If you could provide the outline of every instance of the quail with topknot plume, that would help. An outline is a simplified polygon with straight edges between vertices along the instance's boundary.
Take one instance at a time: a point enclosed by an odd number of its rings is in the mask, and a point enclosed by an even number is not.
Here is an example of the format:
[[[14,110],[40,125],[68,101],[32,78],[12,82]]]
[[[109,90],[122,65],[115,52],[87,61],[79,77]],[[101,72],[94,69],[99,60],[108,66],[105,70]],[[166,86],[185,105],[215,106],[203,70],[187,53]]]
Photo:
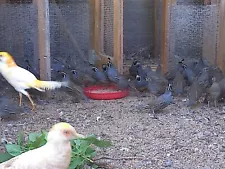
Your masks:
[[[154,117],[154,118],[158,118],[156,116],[156,113],[162,110],[168,106],[173,102],[172,90],[172,86],[173,85],[169,84],[164,94],[161,95],[155,99],[151,101],[146,105],[142,106],[143,108],[152,110]]]

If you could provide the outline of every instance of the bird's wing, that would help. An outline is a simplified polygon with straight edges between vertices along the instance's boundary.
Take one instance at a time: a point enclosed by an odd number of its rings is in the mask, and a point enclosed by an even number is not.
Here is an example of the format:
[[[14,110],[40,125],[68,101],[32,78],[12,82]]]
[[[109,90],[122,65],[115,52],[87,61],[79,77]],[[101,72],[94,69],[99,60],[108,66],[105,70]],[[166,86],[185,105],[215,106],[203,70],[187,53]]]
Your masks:
[[[16,66],[18,67],[13,67],[9,69],[11,70],[7,73],[6,77],[7,76],[6,78],[9,78],[6,80],[8,80],[20,83],[20,82],[25,83],[29,83],[37,79],[32,73],[23,68]]]
[[[44,146],[33,150],[31,150],[13,158],[7,161],[0,164],[0,169],[29,169],[33,168],[38,169],[44,169],[45,161],[46,160],[42,160],[46,157],[43,157],[46,152]]]
[[[18,156],[16,157],[15,157],[7,161],[0,164],[0,169],[13,169],[14,167],[13,168],[14,163],[18,160]]]

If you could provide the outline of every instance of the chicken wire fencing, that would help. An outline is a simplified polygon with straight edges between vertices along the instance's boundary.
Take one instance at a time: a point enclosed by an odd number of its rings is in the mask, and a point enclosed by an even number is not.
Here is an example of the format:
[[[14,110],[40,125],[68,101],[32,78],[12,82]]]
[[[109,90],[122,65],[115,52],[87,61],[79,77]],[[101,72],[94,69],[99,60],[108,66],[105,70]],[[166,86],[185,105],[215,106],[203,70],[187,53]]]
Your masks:
[[[50,33],[50,48],[52,64],[55,60],[64,61],[69,65],[78,68],[84,67],[87,63],[88,59],[89,46],[90,18],[90,6],[88,0],[50,0],[49,5]],[[28,62],[37,72],[39,70],[38,51],[38,10],[36,4],[30,0],[9,0],[3,3],[0,3],[0,42],[0,51],[7,51],[14,56],[17,63],[21,66],[26,67]]]
[[[154,57],[154,25],[155,25],[154,21],[155,17],[154,10],[154,5],[155,1],[153,0],[149,1],[149,0],[131,0],[127,1],[124,1],[124,21],[123,19],[124,27],[123,33],[124,42],[123,40],[124,45],[123,48],[124,56],[125,60],[136,59],[137,59],[143,62],[147,60],[148,61],[150,60],[149,59]]]
[[[192,60],[196,60],[200,58],[200,57],[204,57],[206,61],[210,62],[212,64],[216,64],[217,37],[219,32],[218,30],[219,12],[218,8],[219,2],[218,4],[206,5],[203,4],[203,1],[183,0],[179,0],[176,4],[172,5],[170,11],[169,36],[169,65],[172,66],[174,61],[178,58],[188,58]]]

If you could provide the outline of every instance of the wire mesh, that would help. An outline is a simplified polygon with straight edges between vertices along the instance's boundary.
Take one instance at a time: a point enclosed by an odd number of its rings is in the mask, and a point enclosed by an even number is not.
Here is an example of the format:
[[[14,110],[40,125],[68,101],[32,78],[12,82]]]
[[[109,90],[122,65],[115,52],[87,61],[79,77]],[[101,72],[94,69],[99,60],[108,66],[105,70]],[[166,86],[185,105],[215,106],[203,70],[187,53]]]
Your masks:
[[[68,1],[63,1],[59,3],[55,3],[53,0],[50,4],[50,23],[51,45],[51,52],[52,58],[62,59],[63,60],[67,59],[68,63],[77,68],[83,67],[87,63],[83,61],[88,61],[89,43],[90,39],[89,38],[90,29],[89,18],[90,12],[88,0],[77,1],[67,0]]]
[[[56,58],[58,60],[67,60],[69,65],[76,67],[81,67],[87,64],[88,58],[89,45],[90,21],[90,8],[88,0],[77,1],[67,0],[62,1],[58,0],[51,0],[49,4],[50,33],[50,42],[51,56],[52,60]],[[39,65],[38,60],[38,11],[37,6],[30,0],[12,0],[5,3],[0,3],[0,22],[2,23],[0,26],[0,51],[7,51],[13,55],[18,63],[24,67],[24,60],[28,60],[32,67],[38,70]]]
[[[203,5],[201,1],[196,2],[190,1],[189,2],[185,1],[179,1],[177,5],[172,6],[170,11],[169,42],[169,53],[170,59],[171,64],[174,59],[174,56],[178,56],[182,58],[199,59],[197,58],[204,57],[208,61],[214,64],[216,60],[216,54],[217,42],[216,38],[218,34],[218,5]]]
[[[113,44],[114,40],[113,36],[114,28],[113,29],[114,23],[114,2],[110,0],[102,0],[101,3],[101,7],[102,11],[101,16],[102,14],[102,23],[101,32],[103,32],[103,42],[101,52],[106,55],[114,57],[113,56]]]
[[[33,62],[33,56],[37,56],[37,31],[38,33],[37,26],[37,10],[34,5],[32,2],[31,4],[29,0],[27,1],[23,1],[23,3],[20,3],[20,1],[10,1],[10,3],[5,3],[0,4],[0,39],[1,37],[0,46],[0,50],[3,51],[7,51],[13,55],[17,59],[19,63],[23,61],[24,59],[28,59],[32,64]]]
[[[154,1],[144,0],[132,0],[128,1],[124,1],[124,34],[124,48],[123,46],[124,54],[127,61],[133,57],[134,57],[140,60],[147,59],[152,55],[153,55],[154,45]]]

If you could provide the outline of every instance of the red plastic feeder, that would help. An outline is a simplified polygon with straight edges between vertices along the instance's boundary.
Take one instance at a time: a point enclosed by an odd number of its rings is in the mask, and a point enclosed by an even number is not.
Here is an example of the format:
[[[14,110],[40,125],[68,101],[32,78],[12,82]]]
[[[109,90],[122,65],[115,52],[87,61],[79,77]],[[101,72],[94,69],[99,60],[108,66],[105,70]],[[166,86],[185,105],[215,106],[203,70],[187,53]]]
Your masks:
[[[120,90],[115,86],[114,85],[106,86],[98,85],[100,86],[94,85],[96,86],[91,86],[84,88],[83,92],[88,98],[96,100],[111,100],[120,99],[125,97],[129,95],[129,89],[121,90]],[[105,89],[105,93],[104,91]]]

